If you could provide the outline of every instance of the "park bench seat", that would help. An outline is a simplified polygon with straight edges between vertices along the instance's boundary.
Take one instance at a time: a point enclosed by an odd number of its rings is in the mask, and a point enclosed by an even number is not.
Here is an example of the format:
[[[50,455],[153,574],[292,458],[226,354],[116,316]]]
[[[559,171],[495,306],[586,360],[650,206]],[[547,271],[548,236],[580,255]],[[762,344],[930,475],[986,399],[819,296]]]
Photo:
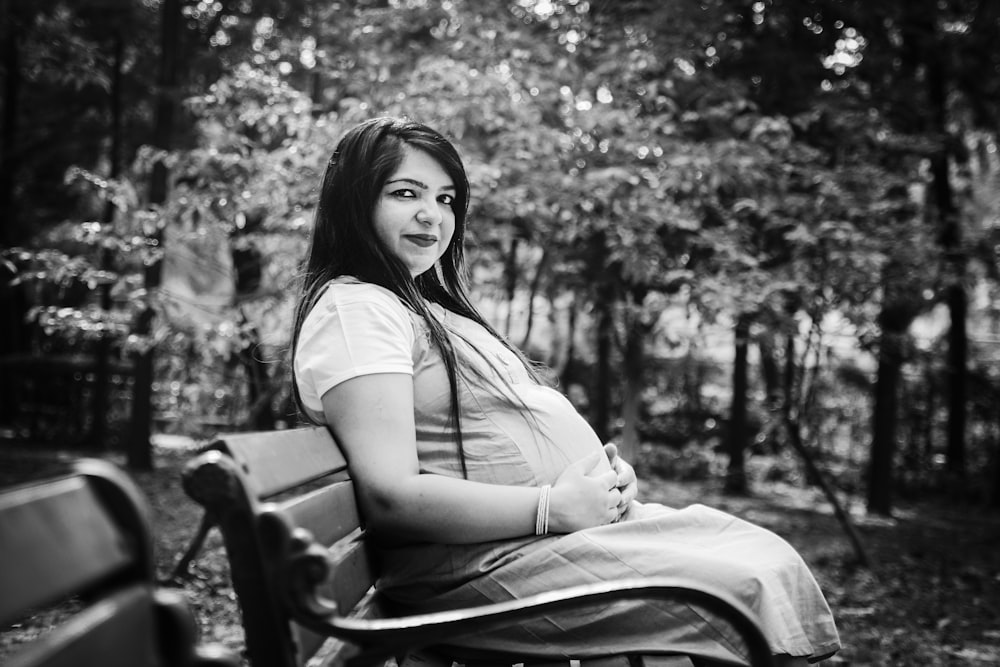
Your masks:
[[[746,641],[754,665],[772,665],[767,643],[749,611],[726,595],[689,582],[672,579],[631,580],[581,586],[519,600],[454,611],[395,618],[387,616],[373,587],[376,579],[345,458],[326,427],[309,427],[278,431],[238,433],[220,436],[185,467],[183,483],[186,493],[205,508],[207,521],[221,530],[245,632],[247,656],[254,667],[301,667],[307,665],[379,665],[392,658],[402,665],[450,665],[454,663],[480,667],[503,665],[567,665],[569,657],[546,655],[512,655],[447,647],[449,640],[555,610],[610,603],[623,598],[672,599],[695,604],[733,624]],[[575,656],[583,667],[642,666],[642,656]],[[685,657],[662,657],[655,664],[693,664]]]
[[[125,473],[103,460],[81,460],[67,474],[0,490],[0,627],[5,628],[45,608],[58,620],[53,630],[16,648],[6,667],[100,666],[105,667],[239,667],[239,658],[221,647],[197,644],[197,625],[180,593],[155,586],[151,526],[144,499]]]

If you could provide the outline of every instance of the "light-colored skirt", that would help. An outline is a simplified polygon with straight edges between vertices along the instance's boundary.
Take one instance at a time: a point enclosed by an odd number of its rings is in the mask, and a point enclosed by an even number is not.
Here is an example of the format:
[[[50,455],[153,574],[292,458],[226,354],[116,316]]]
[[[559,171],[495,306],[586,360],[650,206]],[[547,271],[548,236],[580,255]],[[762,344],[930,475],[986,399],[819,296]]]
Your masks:
[[[785,540],[767,530],[726,513],[697,504],[681,509],[636,502],[620,522],[569,534],[469,545],[425,545],[383,550],[383,577],[378,588],[405,613],[418,613],[466,607],[521,598],[574,585],[646,577],[678,577],[697,581],[727,591],[756,614],[774,653],[819,659],[839,650],[840,642],[832,615],[817,582],[800,556]],[[573,656],[672,651],[727,661],[746,662],[745,648],[732,628],[695,607],[674,603],[629,600],[582,610],[563,612],[455,641],[455,645],[520,653]]]

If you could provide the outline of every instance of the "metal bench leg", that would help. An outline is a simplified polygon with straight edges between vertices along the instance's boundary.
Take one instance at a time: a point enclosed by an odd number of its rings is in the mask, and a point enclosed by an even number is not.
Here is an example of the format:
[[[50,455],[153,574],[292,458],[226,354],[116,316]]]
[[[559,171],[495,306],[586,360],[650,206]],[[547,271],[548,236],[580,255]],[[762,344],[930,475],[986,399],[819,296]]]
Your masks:
[[[202,517],[198,530],[181,557],[175,565],[168,579],[164,583],[172,584],[182,582],[190,578],[190,566],[201,550],[209,532],[217,524],[214,519],[207,511]]]

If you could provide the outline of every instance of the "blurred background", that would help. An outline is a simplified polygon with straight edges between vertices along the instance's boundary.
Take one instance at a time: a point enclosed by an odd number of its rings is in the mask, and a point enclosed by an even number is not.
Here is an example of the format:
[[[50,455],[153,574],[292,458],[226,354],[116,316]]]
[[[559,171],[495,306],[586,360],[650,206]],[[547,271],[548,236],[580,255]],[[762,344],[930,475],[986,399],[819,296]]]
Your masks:
[[[347,127],[376,115],[405,115],[440,129],[459,145],[474,185],[468,249],[476,301],[495,326],[542,363],[604,438],[616,440],[638,468],[720,478],[730,494],[750,490],[749,460],[762,460],[761,479],[826,480],[829,492],[871,512],[889,515],[898,499],[937,494],[982,506],[1000,505],[1000,158],[997,141],[1000,95],[1000,3],[984,0],[700,0],[505,0],[4,0],[0,20],[0,393],[0,441],[123,453],[134,471],[152,468],[157,438],[203,438],[215,431],[294,426],[286,356],[298,267],[306,246],[321,175],[336,140]]]

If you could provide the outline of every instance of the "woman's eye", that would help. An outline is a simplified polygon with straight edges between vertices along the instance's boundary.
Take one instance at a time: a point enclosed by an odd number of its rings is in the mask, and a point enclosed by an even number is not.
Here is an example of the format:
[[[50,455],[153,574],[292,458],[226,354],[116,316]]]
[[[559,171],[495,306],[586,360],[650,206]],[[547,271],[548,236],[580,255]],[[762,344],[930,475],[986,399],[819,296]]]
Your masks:
[[[454,202],[455,199],[453,195],[445,194],[439,197],[438,199],[440,203],[451,206]]]
[[[391,192],[390,191],[390,195],[395,197],[402,198],[413,198],[417,196],[414,191],[410,189],[399,189]]]

